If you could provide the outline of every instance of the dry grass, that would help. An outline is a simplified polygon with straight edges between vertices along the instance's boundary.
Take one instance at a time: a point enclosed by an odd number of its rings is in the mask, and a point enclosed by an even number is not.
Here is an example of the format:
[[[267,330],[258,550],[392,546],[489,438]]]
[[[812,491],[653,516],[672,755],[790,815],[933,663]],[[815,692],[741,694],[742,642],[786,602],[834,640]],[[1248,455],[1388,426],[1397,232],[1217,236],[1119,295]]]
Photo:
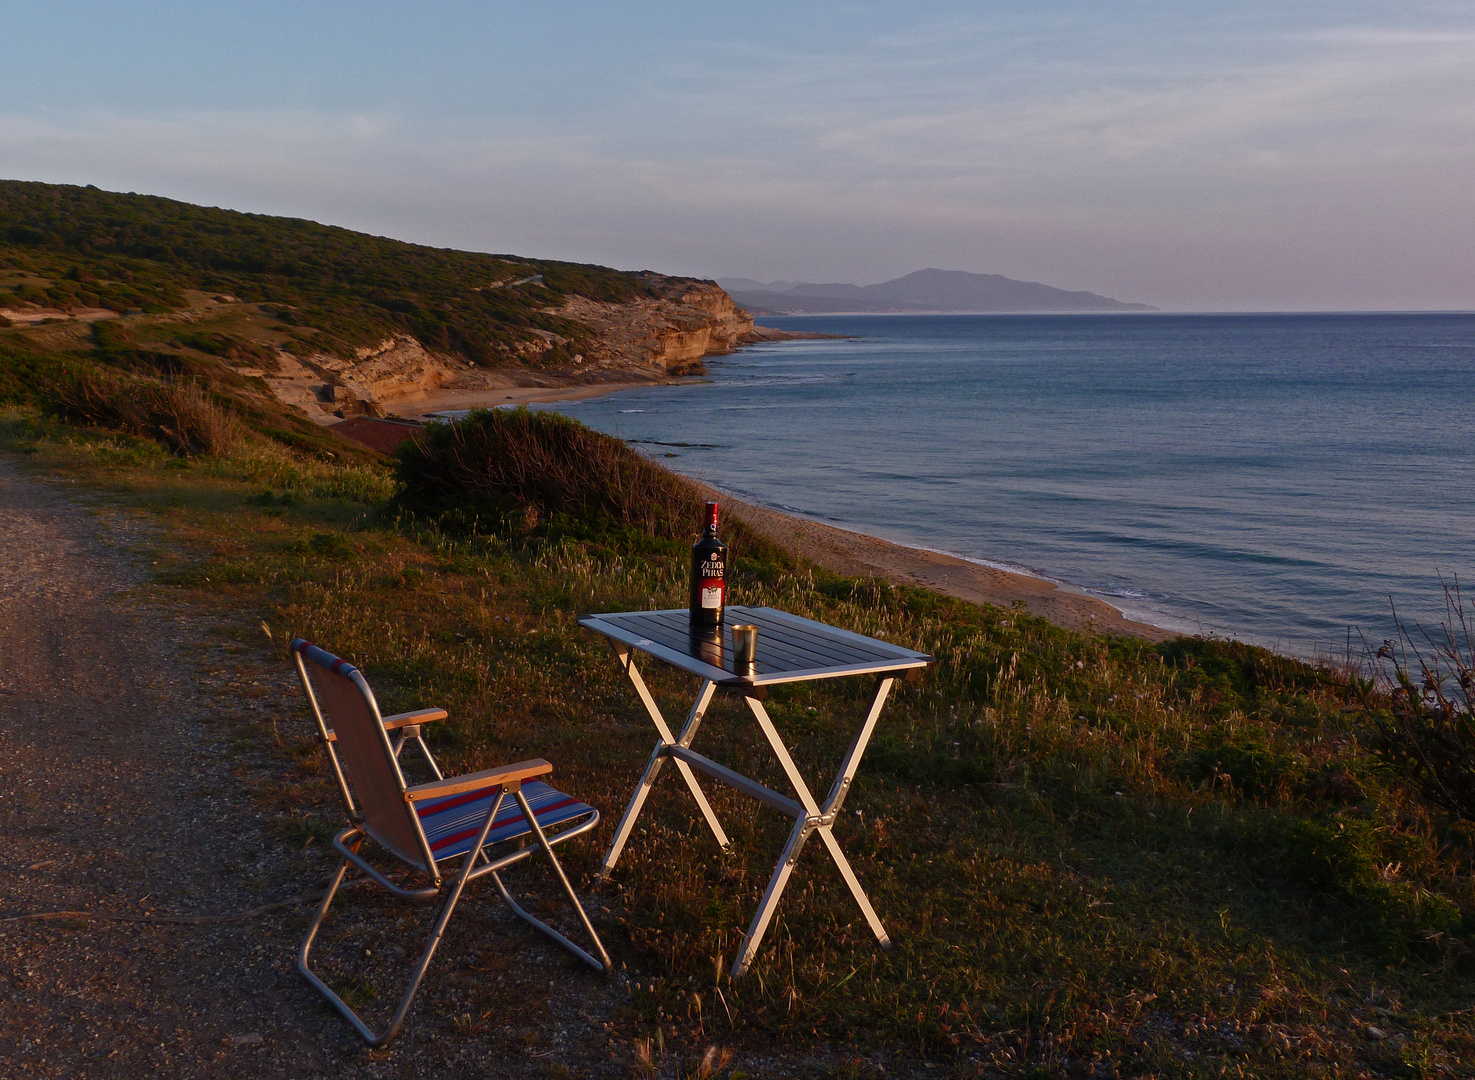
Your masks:
[[[929,594],[818,575],[795,563],[737,559],[734,594],[929,651],[939,659],[927,681],[895,697],[837,832],[897,943],[882,954],[825,859],[807,850],[751,976],[733,983],[723,976],[784,836],[784,821],[726,788],[711,795],[734,845],[719,853],[678,785],[662,782],[605,895],[605,939],[636,985],[625,1037],[644,1041],[650,1070],[683,1071],[713,1044],[772,1054],[821,1046],[933,1059],[957,1075],[1250,1076],[1462,1075],[1474,1057],[1471,850],[1461,834],[1363,747],[1377,699],[1364,700],[1345,676],[1244,647],[1201,641],[1164,646],[1064,632],[1018,611],[974,608]],[[236,455],[169,469],[127,442],[75,438],[11,426],[10,444],[35,449],[34,458],[117,491],[160,518],[181,547],[166,577],[200,605],[235,614],[266,672],[285,668],[279,642],[301,633],[362,664],[388,710],[438,703],[452,711],[436,750],[450,767],[467,771],[537,752],[555,762],[561,783],[607,812],[602,832],[567,855],[572,870],[589,874],[650,751],[651,728],[601,642],[575,625],[581,612],[682,604],[685,576],[682,546],[522,531],[447,530],[384,506],[391,478]],[[865,680],[777,688],[768,707],[822,789],[870,689]],[[333,804],[301,718],[282,720],[281,779],[263,793],[303,835],[331,825]],[[780,779],[738,702],[718,699],[700,739],[703,752],[778,786]],[[647,664],[647,676],[668,718],[681,713],[694,688],[688,679]],[[836,1075],[871,1075],[865,1056]]]
[[[1410,627],[1398,620],[1399,639],[1374,650],[1365,646],[1365,669],[1377,673],[1367,689],[1381,692],[1392,707],[1378,716],[1373,729],[1372,747],[1400,773],[1410,777],[1425,802],[1449,814],[1475,831],[1475,637],[1471,637],[1475,614],[1468,607],[1457,579],[1445,584],[1446,616],[1438,630]]]
[[[225,455],[246,441],[246,428],[197,384],[189,381],[130,378],[104,369],[83,366],[70,371],[46,392],[48,410],[55,416],[82,425],[102,427],[157,439],[180,455]]]

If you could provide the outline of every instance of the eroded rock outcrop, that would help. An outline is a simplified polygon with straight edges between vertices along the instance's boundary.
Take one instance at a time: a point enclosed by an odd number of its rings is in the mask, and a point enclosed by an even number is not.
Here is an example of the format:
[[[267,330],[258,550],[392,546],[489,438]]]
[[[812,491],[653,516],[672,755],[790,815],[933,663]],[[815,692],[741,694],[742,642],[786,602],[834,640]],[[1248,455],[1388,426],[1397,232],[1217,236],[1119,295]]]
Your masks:
[[[586,325],[597,332],[598,339],[588,359],[593,366],[625,368],[635,372],[643,368],[662,374],[678,374],[696,370],[705,356],[724,354],[753,339],[752,317],[735,305],[727,293],[714,283],[647,273],[643,276],[656,297],[618,305],[575,296],[553,313]]]
[[[444,385],[448,378],[447,359],[428,352],[412,335],[402,334],[385,340],[373,347],[356,350],[355,359],[338,370],[343,385],[357,396],[364,399],[405,397]]]
[[[506,364],[478,367],[458,356],[431,352],[410,334],[399,334],[356,352],[352,359],[321,353],[287,361],[284,370],[272,381],[279,397],[324,417],[381,414],[385,407],[405,405],[448,392],[471,394],[514,386],[560,386],[651,379],[700,371],[703,357],[727,353],[757,338],[751,317],[716,283],[646,272],[640,276],[653,295],[625,303],[608,303],[575,295],[547,313],[579,324],[591,331],[576,348],[574,340],[548,330],[529,328],[507,352]],[[550,364],[551,356],[567,358]]]

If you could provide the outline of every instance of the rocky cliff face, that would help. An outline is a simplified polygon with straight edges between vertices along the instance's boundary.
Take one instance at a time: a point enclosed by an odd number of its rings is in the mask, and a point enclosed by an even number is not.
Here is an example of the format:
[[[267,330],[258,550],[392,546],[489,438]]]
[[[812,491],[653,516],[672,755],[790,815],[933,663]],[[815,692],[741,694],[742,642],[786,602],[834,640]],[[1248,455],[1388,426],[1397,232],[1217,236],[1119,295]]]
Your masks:
[[[555,313],[588,326],[599,333],[599,342],[589,360],[594,364],[637,371],[643,367],[664,374],[679,374],[696,369],[704,356],[724,354],[753,339],[753,317],[735,305],[730,296],[714,283],[647,273],[643,275],[657,298],[628,304],[609,304],[576,297]]]
[[[380,396],[404,396],[443,385],[447,375],[445,362],[424,349],[416,339],[409,335],[398,335],[384,340],[374,347],[357,350],[355,360],[350,363],[339,361],[344,387],[364,400]]]
[[[457,357],[431,352],[412,336],[400,334],[357,352],[353,359],[317,353],[300,361],[283,354],[282,370],[271,380],[280,397],[326,421],[359,413],[381,414],[385,407],[412,403],[435,394],[489,392],[511,386],[570,386],[600,382],[638,381],[699,371],[703,357],[723,354],[756,339],[752,318],[716,283],[649,273],[641,275],[654,296],[627,303],[607,303],[576,296],[547,313],[578,323],[592,331],[580,352],[571,352],[572,340],[547,330],[529,329],[511,352],[507,365],[477,367]],[[549,365],[548,356],[570,355],[567,361]]]

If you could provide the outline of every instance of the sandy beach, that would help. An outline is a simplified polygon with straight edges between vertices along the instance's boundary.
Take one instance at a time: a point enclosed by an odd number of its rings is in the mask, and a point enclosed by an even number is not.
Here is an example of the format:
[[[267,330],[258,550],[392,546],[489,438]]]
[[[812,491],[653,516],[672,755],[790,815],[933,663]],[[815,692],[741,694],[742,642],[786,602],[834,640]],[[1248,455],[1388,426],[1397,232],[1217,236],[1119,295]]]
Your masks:
[[[559,386],[520,386],[510,385],[490,389],[433,391],[409,399],[385,402],[387,415],[414,418],[447,411],[547,403],[583,399],[646,386],[675,384],[692,380],[673,377],[642,380],[599,382]]]

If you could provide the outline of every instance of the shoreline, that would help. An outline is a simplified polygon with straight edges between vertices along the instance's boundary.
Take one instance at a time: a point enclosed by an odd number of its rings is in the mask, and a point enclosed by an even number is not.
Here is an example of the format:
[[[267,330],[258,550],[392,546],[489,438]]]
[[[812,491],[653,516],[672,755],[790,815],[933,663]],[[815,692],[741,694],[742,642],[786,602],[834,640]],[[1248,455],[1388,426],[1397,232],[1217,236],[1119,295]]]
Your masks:
[[[858,577],[876,577],[894,584],[918,586],[974,604],[988,604],[1007,609],[1021,602],[1029,612],[1067,629],[1143,638],[1155,642],[1182,636],[1180,632],[1132,619],[1102,599],[1035,576],[879,538],[775,510],[719,490],[695,478],[686,477],[756,532],[831,572]],[[436,412],[574,401],[641,387],[685,384],[694,380],[689,376],[550,387],[512,386],[426,395],[417,401],[397,403],[386,411],[391,415],[417,419]]]
[[[577,384],[562,386],[509,386],[470,390],[456,390],[427,393],[413,400],[403,399],[385,405],[386,415],[415,419],[442,412],[554,403],[592,398],[612,393],[652,386],[679,385],[700,380],[689,376],[672,376],[659,378]]]
[[[699,486],[725,505],[727,511],[759,534],[830,571],[848,576],[881,578],[894,584],[918,586],[975,604],[988,604],[1007,609],[1021,602],[1029,612],[1067,629],[1143,638],[1156,642],[1181,637],[1180,632],[1134,620],[1102,599],[1032,575],[1001,569],[939,552],[897,543],[778,511],[741,499],[699,482]]]
[[[581,400],[640,387],[683,385],[702,380],[700,370],[689,375],[652,373],[648,375],[630,373],[630,377],[581,382],[573,381],[560,385],[517,385],[509,379],[504,385],[488,385],[477,389],[420,391],[416,396],[383,402],[387,415],[405,418],[417,418],[441,412]],[[843,340],[848,336],[755,326],[752,339],[741,343],[739,349],[788,340]]]

